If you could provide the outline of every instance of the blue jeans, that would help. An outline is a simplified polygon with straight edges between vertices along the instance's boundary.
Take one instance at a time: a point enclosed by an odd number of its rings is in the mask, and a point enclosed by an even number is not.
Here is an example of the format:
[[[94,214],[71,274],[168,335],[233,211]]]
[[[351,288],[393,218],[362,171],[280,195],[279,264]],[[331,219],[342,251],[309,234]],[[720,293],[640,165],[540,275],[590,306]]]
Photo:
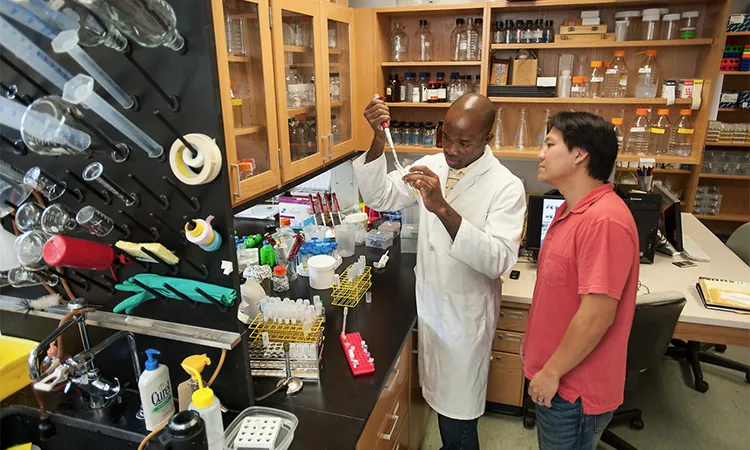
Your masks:
[[[442,443],[441,450],[479,450],[478,432],[477,431],[478,419],[470,420],[464,420],[452,419],[438,414],[438,422]]]
[[[604,430],[612,418],[614,412],[609,412],[597,415],[588,415],[583,413],[582,401],[579,397],[575,403],[570,403],[556,394],[551,401],[553,407],[549,408],[542,405],[536,405],[536,418],[538,442],[540,450],[595,450]]]

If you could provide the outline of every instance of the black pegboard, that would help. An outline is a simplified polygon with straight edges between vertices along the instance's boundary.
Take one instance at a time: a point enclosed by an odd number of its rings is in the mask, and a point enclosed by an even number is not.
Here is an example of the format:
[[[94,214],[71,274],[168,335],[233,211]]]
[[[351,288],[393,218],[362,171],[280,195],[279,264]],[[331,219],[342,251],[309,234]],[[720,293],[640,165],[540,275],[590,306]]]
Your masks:
[[[29,152],[25,155],[16,154],[6,142],[1,143],[0,159],[23,171],[37,165],[60,181],[64,180],[70,188],[79,188],[85,196],[83,204],[67,194],[52,203],[63,203],[75,211],[88,204],[94,206],[120,224],[127,224],[133,234],[128,240],[134,242],[155,242],[152,235],[119,213],[122,209],[147,227],[156,227],[160,235],[158,241],[184,259],[209,268],[207,280],[189,264],[179,263],[179,275],[171,275],[165,266],[153,264],[149,270],[136,263],[121,268],[118,273],[120,281],[145,271],[202,281],[239,290],[238,277],[223,275],[220,266],[223,259],[237,265],[232,228],[233,222],[227,165],[224,160],[219,176],[209,184],[197,186],[183,185],[173,176],[168,162],[151,158],[141,149],[91,111],[82,110],[88,121],[102,130],[115,141],[128,143],[131,148],[130,158],[119,164],[109,158],[95,157],[105,168],[105,174],[128,191],[138,193],[140,206],[127,207],[115,197],[109,206],[82,187],[66,171],[81,175],[82,169],[94,159],[70,156],[50,157]],[[152,114],[157,109],[183,134],[202,133],[214,138],[222,152],[225,147],[219,94],[210,0],[170,1],[177,18],[177,28],[186,41],[187,51],[183,56],[165,47],[145,48],[131,42],[132,56],[166,92],[179,98],[180,110],[175,113],[124,55],[104,46],[83,49],[129,94],[138,96],[139,111],[124,110],[100,87],[95,91],[161,145],[167,154],[175,138]],[[236,306],[224,311],[213,305],[201,304],[195,309],[182,300],[153,300],[137,307],[132,315],[234,332],[246,331],[236,319]],[[213,227],[222,235],[224,242],[219,250],[209,253],[186,241],[153,218],[151,214],[163,219],[174,230],[181,230],[188,219],[214,215]],[[75,294],[108,311],[131,294],[118,292],[112,294],[95,286],[87,291],[71,286]],[[74,75],[85,72],[68,56],[54,54],[49,40],[14,22],[10,22]],[[44,94],[0,61],[0,82],[17,85],[19,92],[35,99]],[[246,393],[249,388],[239,388],[236,383],[250,385],[244,353],[238,349],[230,353],[227,366],[237,373],[230,379],[239,391]],[[61,95],[60,90],[2,48],[0,53],[53,95]],[[170,208],[165,210],[130,178],[133,174],[153,191],[168,196]],[[189,196],[195,196],[202,206],[198,213],[162,178],[169,177]],[[102,239],[88,234],[74,236],[112,244],[123,237],[114,231]],[[2,128],[3,135],[13,140],[20,138],[13,130]],[[109,273],[84,271],[86,275],[100,280]],[[4,289],[3,294],[14,295],[12,290]],[[180,371],[179,367],[170,367],[174,374]]]

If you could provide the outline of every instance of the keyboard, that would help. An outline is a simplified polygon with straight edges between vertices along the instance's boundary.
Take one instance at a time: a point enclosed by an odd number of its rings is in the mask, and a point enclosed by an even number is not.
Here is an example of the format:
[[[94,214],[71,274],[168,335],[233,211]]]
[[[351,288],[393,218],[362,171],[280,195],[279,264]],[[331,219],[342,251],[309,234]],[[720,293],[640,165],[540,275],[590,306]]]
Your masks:
[[[711,258],[691,239],[687,236],[683,234],[683,250],[682,254],[686,257],[691,260],[702,262],[710,262]]]

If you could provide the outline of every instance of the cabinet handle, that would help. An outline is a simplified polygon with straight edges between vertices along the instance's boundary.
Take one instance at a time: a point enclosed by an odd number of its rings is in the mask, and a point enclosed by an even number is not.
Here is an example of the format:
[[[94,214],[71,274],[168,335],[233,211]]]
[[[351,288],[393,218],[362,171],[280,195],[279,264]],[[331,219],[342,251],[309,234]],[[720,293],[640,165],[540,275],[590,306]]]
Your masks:
[[[499,356],[490,356],[490,361],[495,360],[499,361],[501,358],[501,356],[497,355]]]
[[[334,151],[335,143],[332,134],[329,134],[329,160],[332,160],[334,157]]]
[[[504,336],[504,339],[509,342],[521,342],[523,336],[506,333]],[[502,339],[502,335],[498,335],[498,339]]]
[[[229,164],[235,169],[236,173],[236,179],[237,191],[234,195],[234,197],[241,197],[241,185],[240,172],[238,164]]]
[[[328,158],[328,148],[327,141],[328,137],[329,136],[325,135],[321,137],[322,146],[323,145],[324,146],[322,154],[323,154],[322,158],[323,162],[327,162]]]
[[[507,311],[507,317],[510,319],[518,319],[520,320],[525,319],[525,313],[521,312]],[[501,311],[499,315],[500,317],[504,317],[506,316],[506,312],[502,311]]]
[[[394,432],[399,420],[399,416],[394,414],[387,414],[385,419],[389,419],[389,418],[394,420],[393,425],[389,433],[379,433],[379,437],[386,440],[391,440],[391,438]]]
[[[392,372],[391,384],[385,387],[385,391],[389,392],[391,391],[400,372],[399,368],[395,368]]]

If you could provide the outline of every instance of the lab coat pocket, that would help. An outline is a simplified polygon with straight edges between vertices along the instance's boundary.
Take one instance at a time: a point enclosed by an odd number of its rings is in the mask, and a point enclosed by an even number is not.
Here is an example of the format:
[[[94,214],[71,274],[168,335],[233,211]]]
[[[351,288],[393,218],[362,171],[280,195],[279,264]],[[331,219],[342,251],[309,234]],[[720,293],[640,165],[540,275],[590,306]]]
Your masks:
[[[541,265],[538,277],[549,286],[564,286],[568,280],[569,258],[563,254],[547,249],[543,264]]]
[[[469,295],[444,292],[442,302],[442,318],[443,330],[446,337],[462,339],[469,338],[475,338],[484,334],[487,323],[487,301],[495,301],[490,296],[479,294]]]

